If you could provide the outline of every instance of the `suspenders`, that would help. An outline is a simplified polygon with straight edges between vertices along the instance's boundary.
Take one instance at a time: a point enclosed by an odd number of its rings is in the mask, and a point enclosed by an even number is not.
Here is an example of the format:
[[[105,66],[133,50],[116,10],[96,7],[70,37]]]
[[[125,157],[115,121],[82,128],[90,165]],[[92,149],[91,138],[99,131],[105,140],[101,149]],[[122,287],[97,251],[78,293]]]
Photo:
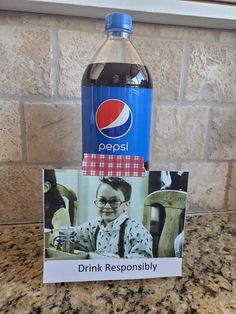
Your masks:
[[[126,218],[124,222],[120,225],[119,236],[119,255],[120,257],[124,257],[124,239],[125,227],[126,223],[129,218]]]
[[[126,223],[129,218],[126,218],[122,224],[120,225],[119,236],[119,244],[118,246],[119,252],[118,252],[120,257],[124,257],[124,238]],[[95,231],[94,238],[95,236],[95,249],[96,251],[97,243],[97,239],[100,228],[98,225]]]

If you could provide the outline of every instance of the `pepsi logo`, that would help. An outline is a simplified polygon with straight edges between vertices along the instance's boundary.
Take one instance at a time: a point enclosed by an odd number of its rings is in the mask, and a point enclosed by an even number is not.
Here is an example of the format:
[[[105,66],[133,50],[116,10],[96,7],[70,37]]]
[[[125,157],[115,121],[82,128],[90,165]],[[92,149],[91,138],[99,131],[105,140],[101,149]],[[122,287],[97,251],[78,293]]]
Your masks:
[[[110,99],[101,103],[98,108],[96,112],[96,124],[99,131],[106,137],[115,139],[124,136],[130,129],[132,125],[132,113],[128,105],[120,100],[114,99]]]

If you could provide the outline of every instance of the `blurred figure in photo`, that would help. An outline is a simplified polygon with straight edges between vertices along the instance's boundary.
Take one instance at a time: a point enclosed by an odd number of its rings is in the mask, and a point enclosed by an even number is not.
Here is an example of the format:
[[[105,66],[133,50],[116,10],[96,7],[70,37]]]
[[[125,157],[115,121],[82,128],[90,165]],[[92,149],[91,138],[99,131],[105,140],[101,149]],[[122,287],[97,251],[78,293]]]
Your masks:
[[[51,169],[47,170],[44,170],[44,214],[45,214],[44,218],[45,228],[52,229],[53,233],[52,239],[59,235],[60,228],[64,227],[68,227],[71,225],[69,213],[65,207],[65,203],[57,188],[57,183],[55,171],[56,170]]]

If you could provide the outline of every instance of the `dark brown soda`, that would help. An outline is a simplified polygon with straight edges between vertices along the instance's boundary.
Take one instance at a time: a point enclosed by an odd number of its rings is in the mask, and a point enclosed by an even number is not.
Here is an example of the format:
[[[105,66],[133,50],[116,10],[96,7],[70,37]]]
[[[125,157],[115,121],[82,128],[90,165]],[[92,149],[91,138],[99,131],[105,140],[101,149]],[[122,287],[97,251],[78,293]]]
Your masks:
[[[87,68],[83,76],[82,83],[82,87],[89,86],[99,86],[122,87],[131,87],[152,88],[152,80],[149,73],[147,67],[143,65],[122,63],[97,63],[93,64],[90,64]]]

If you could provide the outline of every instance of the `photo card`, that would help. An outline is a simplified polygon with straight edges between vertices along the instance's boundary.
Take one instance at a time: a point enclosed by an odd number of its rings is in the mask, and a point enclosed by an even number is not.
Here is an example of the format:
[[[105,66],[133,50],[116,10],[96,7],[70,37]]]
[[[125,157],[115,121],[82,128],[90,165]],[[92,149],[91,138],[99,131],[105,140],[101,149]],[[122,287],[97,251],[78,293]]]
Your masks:
[[[187,194],[188,172],[182,171],[146,171],[145,176],[138,177],[120,176],[103,176],[85,175],[83,171],[78,169],[44,169],[43,173],[44,199],[44,265],[43,283],[136,279],[181,276],[186,202]]]

